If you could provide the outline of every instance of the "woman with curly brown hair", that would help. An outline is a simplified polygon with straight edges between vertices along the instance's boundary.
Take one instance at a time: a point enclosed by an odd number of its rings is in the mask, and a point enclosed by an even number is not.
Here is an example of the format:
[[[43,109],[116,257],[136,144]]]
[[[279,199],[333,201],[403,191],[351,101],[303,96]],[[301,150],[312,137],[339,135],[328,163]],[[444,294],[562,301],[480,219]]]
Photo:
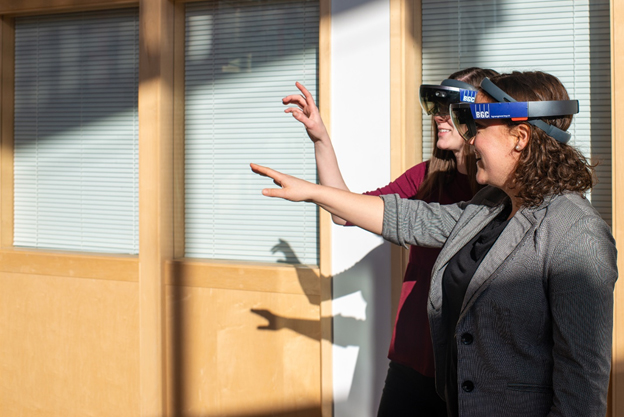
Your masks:
[[[271,177],[282,189],[264,189],[263,194],[295,201],[311,201],[331,212],[394,243],[443,248],[433,268],[428,310],[434,349],[437,391],[446,398],[449,416],[605,416],[610,368],[613,313],[613,290],[617,275],[615,242],[608,227],[583,195],[593,185],[593,168],[580,153],[567,144],[572,115],[578,112],[578,101],[569,100],[566,90],[557,78],[541,72],[513,73],[483,80],[475,104],[452,104],[450,108],[454,126],[476,149],[478,183],[487,184],[470,202],[447,205],[400,199],[395,195],[376,197],[359,195],[310,183],[252,164],[253,172]]]

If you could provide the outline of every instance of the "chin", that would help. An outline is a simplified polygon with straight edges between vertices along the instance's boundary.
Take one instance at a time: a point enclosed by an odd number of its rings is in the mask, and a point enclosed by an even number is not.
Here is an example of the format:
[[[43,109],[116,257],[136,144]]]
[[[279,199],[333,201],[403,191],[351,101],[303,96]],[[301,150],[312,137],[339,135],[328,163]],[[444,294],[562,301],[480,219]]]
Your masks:
[[[458,140],[454,138],[439,138],[436,144],[436,147],[441,150],[453,151],[457,151],[463,148],[465,142],[461,138]]]
[[[441,150],[450,151],[452,151],[456,148],[448,145],[451,145],[445,142],[447,142],[447,141],[443,139],[441,139],[436,143],[436,147]]]

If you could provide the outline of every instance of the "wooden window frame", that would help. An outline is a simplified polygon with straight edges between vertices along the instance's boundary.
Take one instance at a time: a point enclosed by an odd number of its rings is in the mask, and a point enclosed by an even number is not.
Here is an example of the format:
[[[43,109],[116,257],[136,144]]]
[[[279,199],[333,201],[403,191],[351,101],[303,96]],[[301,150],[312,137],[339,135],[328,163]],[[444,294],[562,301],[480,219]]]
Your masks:
[[[165,289],[166,285],[237,289],[318,296],[321,300],[319,318],[331,318],[330,233],[331,218],[322,210],[319,217],[320,266],[316,268],[243,262],[232,262],[184,259],[184,176],[184,126],[184,3],[197,0],[178,1],[164,0],[0,0],[1,43],[0,68],[2,75],[0,181],[0,271],[94,279],[131,281],[139,284],[140,348],[140,415],[164,415],[166,410],[165,349]],[[13,184],[14,18],[20,16],[99,10],[126,7],[139,8],[139,187],[139,256],[115,255],[13,248]],[[329,94],[330,56],[330,0],[320,0],[321,9],[319,49],[319,103],[329,130],[330,122]],[[331,416],[333,406],[331,364],[332,329],[330,320],[321,320],[321,395],[323,416]],[[241,280],[241,275],[251,276],[255,279]]]
[[[612,230],[616,242],[624,242],[624,171],[624,147],[621,140],[624,130],[624,107],[623,103],[624,95],[624,38],[624,6],[620,1],[610,0],[611,63],[612,147],[612,204]],[[621,278],[616,284],[614,300],[614,329],[611,376],[610,384],[608,416],[619,416],[624,408],[624,290]],[[618,258],[618,267],[620,271],[624,271],[624,258],[621,254]]]
[[[1,186],[0,197],[0,260],[0,271],[80,277],[109,280],[120,280],[138,282],[138,256],[95,254],[83,252],[60,251],[37,249],[14,248],[13,243],[14,222],[13,217],[13,203],[14,187],[13,183],[14,103],[14,75],[15,51],[14,18],[18,16],[129,7],[137,7],[139,2],[132,0],[86,1],[4,0],[0,2],[1,27],[0,32],[0,45],[2,52],[0,58],[0,70],[2,74],[1,126],[0,181]]]
[[[420,114],[420,105],[417,93],[422,77],[421,65],[422,61],[422,47],[421,0],[390,0],[390,49],[391,117],[390,121],[391,157],[391,176],[393,180],[418,163],[422,161],[422,119],[416,116]],[[409,250],[396,245],[391,245],[391,322],[393,327],[398,309],[404,274],[409,260]]]

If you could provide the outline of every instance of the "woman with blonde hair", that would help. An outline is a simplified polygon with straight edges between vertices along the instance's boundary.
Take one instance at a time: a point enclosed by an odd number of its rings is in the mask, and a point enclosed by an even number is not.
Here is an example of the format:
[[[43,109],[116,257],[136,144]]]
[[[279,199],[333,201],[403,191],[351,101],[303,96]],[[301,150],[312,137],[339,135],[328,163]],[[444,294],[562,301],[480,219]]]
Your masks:
[[[433,351],[426,308],[432,267],[440,249],[411,246],[409,256],[409,261],[405,271],[397,313],[388,355],[390,362],[379,407],[378,417],[395,417],[404,415],[442,417],[446,416],[446,406],[435,390]],[[476,168],[474,153],[453,126],[448,111],[449,104],[473,101],[481,80],[498,74],[492,70],[473,67],[453,73],[439,85],[421,85],[419,94],[421,106],[426,113],[432,116],[432,126],[434,143],[433,152],[429,160],[415,165],[389,184],[365,194],[370,195],[398,194],[401,198],[418,199],[446,204],[469,200],[480,187],[475,180]],[[315,147],[315,154],[320,183],[349,191],[342,177],[331,141],[311,95],[302,84],[296,84],[303,95],[292,95],[283,99],[283,103],[298,105],[285,109],[304,125]],[[332,216],[334,223],[342,225],[348,224],[343,218]]]

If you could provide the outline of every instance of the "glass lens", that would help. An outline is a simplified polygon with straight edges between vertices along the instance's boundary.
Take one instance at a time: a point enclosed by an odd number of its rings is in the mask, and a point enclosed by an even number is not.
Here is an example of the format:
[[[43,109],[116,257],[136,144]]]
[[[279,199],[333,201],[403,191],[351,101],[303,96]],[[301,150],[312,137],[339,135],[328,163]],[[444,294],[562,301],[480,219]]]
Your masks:
[[[450,103],[456,103],[460,101],[459,93],[459,89],[443,86],[425,85],[421,85],[419,98],[422,109],[429,115],[439,115],[443,116],[448,115],[448,107]]]
[[[445,105],[442,103],[434,101],[422,100],[421,98],[421,106],[427,115],[438,115],[443,116],[448,115],[448,104]]]
[[[476,127],[469,104],[450,104],[450,113],[452,122],[455,128],[465,141],[470,141],[476,134]]]
[[[434,113],[437,111],[437,107],[438,107],[436,103],[432,101],[429,101],[426,97],[420,96],[420,103],[423,110],[428,115],[436,114]]]

